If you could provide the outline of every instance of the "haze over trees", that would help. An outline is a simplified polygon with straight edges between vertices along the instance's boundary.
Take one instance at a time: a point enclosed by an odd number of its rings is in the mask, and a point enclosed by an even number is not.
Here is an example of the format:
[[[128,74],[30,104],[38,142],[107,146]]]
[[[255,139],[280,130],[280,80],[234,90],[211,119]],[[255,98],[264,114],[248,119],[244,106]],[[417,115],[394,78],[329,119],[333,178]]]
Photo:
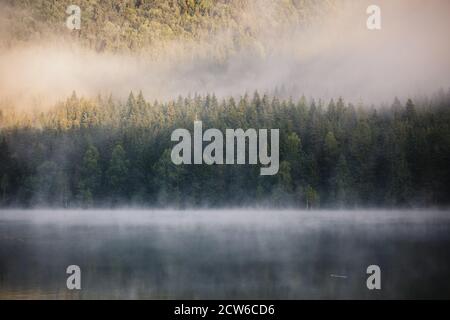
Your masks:
[[[2,0],[0,4],[0,84],[0,100],[11,99],[22,107],[29,108],[37,101],[49,105],[70,95],[74,89],[83,96],[94,96],[100,92],[125,99],[130,91],[142,91],[148,99],[168,100],[181,94],[214,92],[218,97],[237,96],[246,90],[266,92],[285,85],[293,97],[299,98],[298,94],[329,99],[340,96],[350,101],[362,100],[368,103],[391,102],[395,95],[404,100],[416,94],[429,94],[438,88],[450,86],[450,43],[448,39],[450,5],[447,1],[430,0],[426,6],[427,10],[420,10],[422,2],[403,0],[394,1],[382,0],[384,28],[380,32],[367,30],[366,24],[368,0],[285,0],[281,1],[261,0],[127,0],[123,1],[103,0],[81,0],[76,3],[81,9],[81,30],[69,30],[66,26],[68,0]]]
[[[244,206],[260,205],[308,208],[444,206],[449,205],[450,159],[450,94],[442,91],[429,100],[400,102],[397,98],[390,108],[370,108],[345,102],[342,98],[326,102],[302,98],[297,101],[259,93],[219,101],[214,95],[181,97],[165,103],[146,101],[142,94],[131,93],[125,102],[99,96],[95,99],[79,98],[75,93],[64,102],[45,112],[15,112],[13,108],[2,108],[0,115],[0,176],[1,206],[39,206],[64,207],[119,206],[127,205],[184,207],[197,206]],[[193,129],[195,119],[203,121],[204,128],[218,128],[224,132],[226,128],[280,128],[280,170],[276,176],[259,176],[259,166],[245,165],[219,166],[198,165],[176,166],[171,162],[170,151],[174,144],[169,138],[175,128]]]
[[[250,42],[259,40],[256,35],[268,26],[276,28],[289,22],[293,22],[305,25],[319,18],[318,12],[332,9],[335,5],[336,0],[293,0],[278,2],[267,0],[252,1],[246,0],[108,0],[95,1],[81,0],[74,2],[70,0],[3,0],[0,5],[3,10],[4,30],[1,38],[3,46],[8,47],[23,43],[65,38],[66,41],[75,42],[99,52],[136,52],[143,50],[147,53],[151,52],[155,54],[171,41],[191,40],[195,42],[217,35],[225,30],[233,35],[232,43],[224,42],[219,50],[225,50],[221,55],[226,55],[226,50],[236,50]],[[64,23],[67,17],[66,8],[73,4],[79,5],[82,13],[82,29],[73,32],[67,29]]]
[[[75,1],[82,11],[82,29],[70,31],[65,25],[66,9],[72,0],[2,0],[0,4],[0,170],[0,206],[88,207],[133,205],[148,206],[244,206],[262,205],[307,208],[444,206],[449,205],[450,161],[450,93],[443,90],[434,96],[406,99],[413,87],[417,96],[450,83],[447,2],[430,2],[423,18],[412,19],[416,5],[408,1],[386,1],[390,32],[371,34],[365,27],[366,11],[362,1],[348,2],[362,7],[346,11],[341,1],[331,0],[168,0],[85,0]],[[171,133],[178,128],[192,129],[194,120],[202,120],[204,128],[280,129],[280,165],[278,174],[272,177],[259,176],[260,165],[209,166],[205,165],[176,166],[170,161]],[[401,96],[387,107],[377,102],[391,100],[392,94]],[[355,96],[371,103],[353,105],[346,100],[358,101]],[[288,91],[273,88],[292,85]],[[343,15],[333,15],[338,7]]]

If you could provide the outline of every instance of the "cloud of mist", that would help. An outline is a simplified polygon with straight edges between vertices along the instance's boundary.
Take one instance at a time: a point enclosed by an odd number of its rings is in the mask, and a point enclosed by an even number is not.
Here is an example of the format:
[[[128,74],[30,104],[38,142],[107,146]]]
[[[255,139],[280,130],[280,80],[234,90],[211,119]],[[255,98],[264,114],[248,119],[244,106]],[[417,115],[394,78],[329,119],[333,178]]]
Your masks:
[[[450,41],[448,35],[450,28],[450,2],[443,0],[353,1],[347,0],[338,3],[337,8],[316,13],[322,18],[306,26],[298,24],[298,17],[284,22],[277,20],[277,6],[265,1],[257,2],[242,12],[241,25],[252,27],[252,41],[237,48],[233,43],[234,34],[228,29],[200,41],[176,41],[167,44],[157,57],[143,54],[99,53],[67,42],[49,41],[26,43],[0,51],[0,100],[8,99],[19,105],[30,105],[31,101],[47,104],[66,97],[74,90],[83,95],[110,94],[123,99],[132,90],[142,90],[147,99],[165,99],[174,98],[180,94],[213,92],[220,97],[237,95],[255,90],[266,91],[282,86],[291,90],[288,94],[327,98],[341,96],[348,100],[370,103],[390,102],[394,96],[404,97],[433,92],[438,89],[450,87]],[[379,4],[382,14],[382,31],[371,31],[366,29],[366,9],[369,4]]]

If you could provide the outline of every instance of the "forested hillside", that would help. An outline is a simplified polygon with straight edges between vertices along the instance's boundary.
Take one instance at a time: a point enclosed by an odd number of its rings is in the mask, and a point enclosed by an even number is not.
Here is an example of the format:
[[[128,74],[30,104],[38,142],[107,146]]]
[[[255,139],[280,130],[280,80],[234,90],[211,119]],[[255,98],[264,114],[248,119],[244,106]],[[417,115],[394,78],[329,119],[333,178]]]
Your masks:
[[[223,55],[228,50],[237,50],[249,43],[260,42],[261,30],[278,29],[289,24],[306,25],[315,19],[319,19],[324,10],[333,8],[334,0],[295,0],[279,1],[261,0],[257,1],[249,0],[125,0],[121,1],[107,0],[94,1],[90,0],[2,0],[2,33],[3,46],[9,47],[23,43],[65,38],[68,42],[76,42],[96,51],[129,52],[135,53],[141,50],[154,53],[163,47],[170,41],[204,41],[221,35],[225,31],[230,37],[230,41],[220,43]],[[67,17],[66,8],[73,3],[81,8],[82,18],[82,26],[80,30],[71,31],[65,27],[65,21]]]
[[[257,205],[309,207],[364,207],[443,206],[449,204],[450,162],[450,93],[441,92],[432,99],[400,102],[397,98],[390,108],[377,109],[349,104],[340,99],[325,102],[303,99],[293,101],[256,93],[250,97],[245,95],[238,100],[231,98],[219,101],[214,95],[184,97],[165,103],[146,101],[142,94],[131,94],[125,103],[102,97],[95,99],[80,98],[75,95],[48,112],[17,113],[12,109],[3,109],[0,118],[3,127],[0,132],[0,186],[2,206],[40,206],[73,207],[137,205],[148,206],[230,206]],[[271,177],[259,175],[259,166],[239,165],[187,165],[175,166],[170,160],[170,151],[174,144],[169,139],[174,128],[186,128],[192,131],[194,119],[202,120],[205,128],[280,128],[280,169],[278,174]]]
[[[341,1],[331,0],[123,0],[0,0],[0,162],[0,206],[90,207],[95,206],[243,206],[248,205],[293,206],[302,208],[445,206],[450,203],[450,92],[443,91],[430,98],[406,99],[413,93],[422,94],[448,84],[448,47],[436,26],[435,38],[413,30],[403,11],[410,4],[392,8],[386,33],[374,33],[366,28],[366,7],[362,5],[332,20],[336,8],[344,8]],[[280,170],[276,176],[259,176],[259,166],[241,165],[174,165],[170,160],[172,130],[179,128],[192,130],[194,119],[202,120],[204,129],[280,128]],[[81,30],[69,30],[66,26],[66,9],[71,3],[81,7]],[[359,97],[368,104],[353,105],[341,98],[328,101],[329,97],[341,95],[356,102]],[[370,106],[381,101],[389,101],[397,94],[402,97],[389,106]],[[328,27],[318,32],[322,19],[329,19]],[[328,100],[298,99],[303,94]],[[72,89],[82,94],[65,99]],[[428,25],[418,23],[414,30],[421,30]],[[274,89],[288,85],[293,88],[286,91]]]

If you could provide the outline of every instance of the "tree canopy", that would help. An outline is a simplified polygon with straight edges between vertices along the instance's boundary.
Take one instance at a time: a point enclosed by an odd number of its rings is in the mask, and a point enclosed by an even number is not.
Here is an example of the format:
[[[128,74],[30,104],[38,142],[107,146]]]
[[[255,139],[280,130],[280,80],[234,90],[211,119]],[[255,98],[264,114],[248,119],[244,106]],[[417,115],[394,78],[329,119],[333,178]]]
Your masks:
[[[135,205],[150,206],[232,206],[251,205],[294,206],[298,208],[444,206],[449,204],[450,160],[450,94],[415,101],[409,100],[403,105],[397,98],[391,107],[379,108],[357,107],[340,99],[326,104],[319,100],[301,98],[297,101],[264,94],[255,93],[251,99],[245,94],[237,100],[230,98],[219,101],[214,95],[181,97],[167,102],[150,102],[145,100],[142,94],[131,94],[125,102],[99,96],[95,99],[78,97],[76,93],[47,112],[14,112],[14,109],[3,108],[0,135],[0,205],[5,206],[33,206],[44,205],[62,207]],[[185,128],[192,131],[194,120],[202,120],[204,129],[216,128],[224,132],[228,128],[280,128],[280,171],[273,177],[259,175],[259,166],[245,165],[176,165],[171,162],[170,151],[174,144],[169,138],[175,128]]]

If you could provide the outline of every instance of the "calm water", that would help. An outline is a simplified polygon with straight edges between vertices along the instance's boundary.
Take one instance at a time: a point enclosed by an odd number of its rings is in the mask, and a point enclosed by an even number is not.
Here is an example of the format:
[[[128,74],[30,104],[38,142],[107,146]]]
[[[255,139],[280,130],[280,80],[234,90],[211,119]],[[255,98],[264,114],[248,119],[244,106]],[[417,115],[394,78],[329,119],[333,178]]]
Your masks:
[[[257,210],[187,211],[165,211],[123,210],[108,211],[32,210],[28,211],[4,210],[0,212],[0,298],[78,299],[109,298],[167,299],[171,298],[226,299],[326,299],[433,298],[450,298],[450,211],[323,211],[315,212]],[[70,291],[66,289],[66,267],[73,264],[79,265],[82,271],[82,291]],[[373,264],[380,265],[382,290],[370,292],[366,286],[366,268]]]

